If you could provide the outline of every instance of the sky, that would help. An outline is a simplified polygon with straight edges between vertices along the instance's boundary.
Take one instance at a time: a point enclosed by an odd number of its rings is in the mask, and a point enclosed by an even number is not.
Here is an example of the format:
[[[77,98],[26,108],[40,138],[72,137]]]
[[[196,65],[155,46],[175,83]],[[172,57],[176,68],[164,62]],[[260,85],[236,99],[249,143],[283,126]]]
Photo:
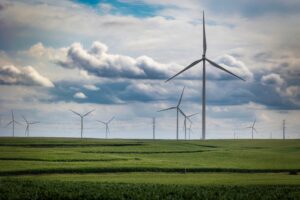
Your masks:
[[[207,47],[206,56],[220,65],[245,79],[245,83],[207,64],[207,139],[231,139],[235,133],[237,138],[244,139],[251,137],[251,130],[247,128],[256,120],[256,131],[254,138],[282,138],[283,119],[286,121],[286,138],[300,138],[300,49],[300,2],[296,0],[226,0],[222,1],[212,0],[160,1],[154,0],[29,0],[0,0],[0,136],[12,136],[12,127],[7,125],[11,120],[11,109],[20,124],[16,124],[15,136],[24,137],[26,125],[22,115],[29,121],[41,122],[30,127],[30,136],[41,137],[80,137],[80,118],[72,113],[70,109],[83,114],[95,109],[92,113],[84,118],[84,137],[93,138],[105,138],[105,126],[96,120],[106,121],[115,116],[110,125],[110,138],[152,138],[152,118],[156,117],[156,138],[165,139],[176,139],[176,111],[156,112],[159,110],[176,105],[183,87],[185,87],[181,108],[186,114],[201,113],[202,83],[202,65],[196,66],[169,82],[165,83],[167,79],[194,61],[202,57],[202,11],[205,11]],[[199,139],[201,135],[201,114],[192,117],[191,139]],[[183,119],[180,115],[179,139],[184,139]]]

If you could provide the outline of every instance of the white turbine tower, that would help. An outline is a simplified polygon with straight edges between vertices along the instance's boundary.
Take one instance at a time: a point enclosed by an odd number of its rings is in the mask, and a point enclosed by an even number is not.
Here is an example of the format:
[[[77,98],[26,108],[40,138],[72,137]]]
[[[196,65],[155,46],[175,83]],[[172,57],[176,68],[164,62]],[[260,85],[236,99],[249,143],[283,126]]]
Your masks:
[[[206,61],[212,65],[213,66],[230,74],[244,81],[246,81],[244,79],[238,76],[224,68],[212,61],[207,58],[206,57],[207,44],[206,43],[205,23],[204,14],[204,10],[203,13],[203,51],[202,58],[198,60],[195,61],[173,76],[167,80],[165,81],[167,82],[174,78],[180,74],[194,66],[202,61],[203,63],[203,77],[202,81],[203,83],[202,88],[203,86],[202,93],[202,137],[203,141],[205,139],[206,127],[206,70],[205,65]]]
[[[179,129],[178,131],[179,127],[179,123],[178,125],[179,121],[179,112],[183,113],[180,108],[180,106],[183,95],[185,87],[184,87],[181,94],[180,98],[177,105],[175,106],[160,110],[158,112],[166,111],[169,110],[176,109],[177,115],[176,134],[176,138],[178,141],[179,137]]]
[[[106,133],[105,138],[107,139],[108,134],[110,134],[109,125],[109,123],[115,118],[113,117],[108,121],[106,122],[98,120],[97,121],[105,125],[106,129]]]
[[[11,112],[12,118],[12,120],[5,126],[8,127],[11,123],[12,125],[12,135],[14,138],[15,134],[15,123],[21,125],[21,123],[15,120],[14,115],[13,109]]]
[[[255,119],[252,125],[253,126],[251,126],[245,128],[250,128],[251,130],[252,136],[252,140],[254,137],[254,130],[257,134],[257,131],[254,126],[255,126],[256,120],[257,119]]]
[[[29,132],[30,128],[29,130],[30,126],[31,125],[36,124],[41,122],[36,121],[32,122],[28,121],[22,114],[22,117],[24,120],[26,124],[25,135],[25,136],[29,137],[30,130]]]
[[[81,119],[81,138],[83,138],[83,118],[85,117],[94,111],[95,109],[92,110],[84,114],[79,114],[79,113],[72,110],[69,111],[73,112],[76,116],[77,114]]]

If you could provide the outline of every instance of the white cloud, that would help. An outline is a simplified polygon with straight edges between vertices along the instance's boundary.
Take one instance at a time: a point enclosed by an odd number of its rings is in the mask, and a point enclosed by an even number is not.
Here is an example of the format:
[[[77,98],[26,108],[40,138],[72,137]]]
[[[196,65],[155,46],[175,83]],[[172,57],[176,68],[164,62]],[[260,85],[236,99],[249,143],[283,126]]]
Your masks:
[[[267,85],[282,86],[285,82],[281,77],[279,74],[272,73],[267,75],[262,76],[261,80],[262,84]]]
[[[37,86],[50,87],[54,87],[54,84],[47,78],[38,73],[32,66],[30,66],[18,68],[13,65],[6,65],[0,67],[0,84],[9,85],[20,85]]]
[[[87,71],[90,74],[101,77],[117,77],[139,79],[164,79],[170,76],[174,69],[179,70],[179,66],[174,64],[165,64],[159,63],[155,61],[151,58],[146,56],[141,56],[136,59],[128,56],[111,54],[108,53],[108,48],[105,44],[95,41],[89,50],[85,50],[80,43],[76,43],[72,44],[68,50],[67,60],[58,61],[58,64],[66,68],[78,68],[81,70]]]
[[[230,55],[229,55],[226,54],[221,56],[216,59],[216,62],[224,66],[224,68],[241,77],[247,80],[248,80],[253,78],[253,74],[243,62]],[[228,73],[224,72],[220,72],[220,70],[214,69],[214,71],[218,71],[218,73],[214,73],[218,76],[222,76]]]
[[[109,13],[114,9],[115,9],[111,4],[105,3],[99,3],[98,6],[100,10],[103,14],[108,14]]]
[[[87,89],[92,91],[96,91],[100,90],[100,88],[96,86],[91,84],[86,84],[88,85],[83,85],[83,87]]]
[[[76,92],[78,93],[75,93],[73,97],[79,99],[86,99],[87,97],[84,93],[80,92]]]
[[[25,54],[35,58],[45,58],[48,60],[52,61],[65,58],[66,57],[67,49],[65,48],[61,48],[57,49],[50,47],[45,47],[42,42],[38,42],[25,51],[24,51],[20,53],[25,53]]]

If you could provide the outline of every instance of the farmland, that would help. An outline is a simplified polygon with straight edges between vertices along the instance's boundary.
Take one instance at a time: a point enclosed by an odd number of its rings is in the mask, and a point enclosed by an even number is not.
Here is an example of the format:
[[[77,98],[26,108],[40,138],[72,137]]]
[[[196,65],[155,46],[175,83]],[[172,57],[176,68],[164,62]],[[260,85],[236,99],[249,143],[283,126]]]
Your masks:
[[[215,140],[199,141],[125,140],[72,139],[56,138],[0,138],[0,157],[1,193],[3,197],[16,199],[21,198],[18,194],[22,194],[23,199],[31,199],[33,194],[51,199],[51,195],[65,200],[68,195],[76,198],[86,193],[98,191],[94,195],[90,194],[84,197],[90,199],[99,198],[114,199],[123,198],[134,199],[149,198],[150,192],[153,199],[165,198],[178,199],[188,198],[189,195],[214,199],[217,195],[221,195],[224,199],[237,198],[255,199],[254,197],[263,197],[267,199],[272,195],[271,199],[300,198],[300,176],[296,175],[300,169],[300,140]],[[71,192],[76,187],[82,188]],[[118,195],[111,191],[119,191]]]

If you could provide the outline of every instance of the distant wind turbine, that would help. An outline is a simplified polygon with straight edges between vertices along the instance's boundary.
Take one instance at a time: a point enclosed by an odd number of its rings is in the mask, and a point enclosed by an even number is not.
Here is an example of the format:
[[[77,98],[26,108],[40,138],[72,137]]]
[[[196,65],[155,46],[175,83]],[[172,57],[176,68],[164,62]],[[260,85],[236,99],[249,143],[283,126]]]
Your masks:
[[[29,133],[30,133],[29,129],[30,125],[36,124],[39,123],[38,121],[30,122],[22,115],[22,117],[24,120],[26,124],[25,135],[25,136],[29,137]]]
[[[206,61],[212,65],[213,66],[230,74],[241,80],[245,81],[244,79],[236,75],[228,70],[224,68],[207,58],[206,57],[207,44],[206,42],[205,23],[204,14],[204,10],[203,12],[203,51],[202,58],[193,62],[182,70],[167,80],[165,81],[167,82],[174,78],[180,74],[194,66],[202,61],[203,63],[203,80],[202,78],[203,83],[202,88],[203,86],[202,93],[202,137],[203,141],[205,139],[206,129],[206,70],[205,65]]]
[[[106,122],[98,120],[97,121],[105,125],[106,129],[106,134],[105,138],[107,139],[108,133],[110,134],[109,125],[109,123],[115,118],[113,117],[108,121]]]
[[[182,112],[182,114],[184,117],[184,126],[185,136],[185,141],[186,139],[187,122],[187,119],[190,123],[189,132],[189,140],[190,138],[190,130],[192,122],[191,117],[195,116],[196,115],[200,113],[195,113],[190,115],[186,115],[186,114]]]
[[[255,126],[256,120],[257,119],[255,119],[252,125],[253,126],[250,126],[245,128],[250,128],[252,131],[252,140],[254,137],[254,130],[257,134],[257,131],[254,126]]]
[[[183,113],[180,108],[180,106],[182,99],[185,87],[184,87],[181,94],[180,98],[177,105],[175,106],[160,110],[158,112],[166,111],[169,110],[176,109],[177,113],[177,122],[176,126],[177,124],[176,128],[177,126],[176,131],[176,138],[178,141],[179,137],[179,133],[178,128],[179,130],[179,123],[178,125],[179,121],[179,112]]]
[[[92,110],[84,114],[79,114],[79,113],[72,110],[69,111],[73,112],[76,116],[77,114],[81,119],[81,138],[83,138],[83,118],[85,117],[94,111],[95,109]]]
[[[11,112],[12,118],[12,120],[5,126],[8,127],[11,123],[12,125],[12,135],[14,138],[15,134],[15,123],[21,125],[21,123],[15,120],[14,115],[13,109]]]

